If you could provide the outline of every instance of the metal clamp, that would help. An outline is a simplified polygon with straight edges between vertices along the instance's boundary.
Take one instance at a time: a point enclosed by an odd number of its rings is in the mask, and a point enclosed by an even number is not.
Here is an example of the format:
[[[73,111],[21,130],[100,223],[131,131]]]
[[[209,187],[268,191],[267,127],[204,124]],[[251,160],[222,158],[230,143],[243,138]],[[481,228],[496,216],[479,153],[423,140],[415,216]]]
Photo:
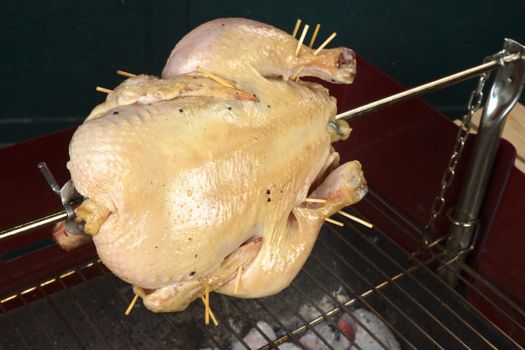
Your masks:
[[[450,253],[454,254],[453,255],[461,258],[474,249],[477,241],[479,229],[479,221],[478,219],[466,221],[462,221],[454,218],[452,214],[454,209],[454,207],[447,210],[447,217],[450,223],[454,226],[459,230],[464,229],[464,231],[473,232],[470,236],[470,241],[466,244],[464,248]]]
[[[452,214],[455,207],[453,207],[448,210],[446,214],[449,221],[449,222],[455,226],[463,228],[469,228],[474,226],[478,224],[479,220],[460,221],[460,220],[455,219]]]
[[[86,234],[83,229],[84,223],[75,221],[76,215],[74,211],[74,206],[85,199],[75,188],[72,180],[67,181],[61,189],[45,162],[40,162],[37,166],[43,176],[53,192],[59,196],[67,215],[65,222],[66,230],[69,234],[78,235]]]

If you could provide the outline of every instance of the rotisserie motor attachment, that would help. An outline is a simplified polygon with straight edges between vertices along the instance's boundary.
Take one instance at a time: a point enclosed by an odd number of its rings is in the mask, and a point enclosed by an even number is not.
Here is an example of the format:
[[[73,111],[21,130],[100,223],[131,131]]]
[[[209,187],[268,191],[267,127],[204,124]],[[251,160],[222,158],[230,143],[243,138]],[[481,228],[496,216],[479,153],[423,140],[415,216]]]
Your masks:
[[[109,94],[106,101],[97,107],[75,133],[71,142],[68,167],[77,190],[87,199],[76,209],[77,219],[85,222],[84,231],[91,235],[101,260],[115,275],[132,284],[148,309],[158,312],[182,310],[207,290],[247,298],[271,295],[285,288],[298,273],[310,253],[324,220],[342,208],[361,200],[367,191],[360,164],[356,161],[339,165],[339,157],[330,143],[348,137],[350,130],[344,121],[335,122],[336,101],[323,86],[296,79],[304,74],[339,83],[351,83],[355,73],[355,59],[352,50],[344,48],[321,50],[316,56],[313,49],[303,46],[296,57],[297,40],[286,33],[268,25],[245,19],[218,19],[198,27],[179,42],[171,54],[160,78],[142,75],[128,79]],[[73,245],[61,229],[55,235],[60,244]],[[306,198],[322,199],[313,203]]]

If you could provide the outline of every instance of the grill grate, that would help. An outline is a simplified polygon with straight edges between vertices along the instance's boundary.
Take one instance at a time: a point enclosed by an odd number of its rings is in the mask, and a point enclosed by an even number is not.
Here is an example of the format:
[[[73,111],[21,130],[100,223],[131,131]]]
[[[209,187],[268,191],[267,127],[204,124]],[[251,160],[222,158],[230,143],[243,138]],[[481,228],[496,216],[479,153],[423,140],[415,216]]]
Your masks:
[[[320,348],[337,349],[344,341],[353,342],[352,337],[338,328],[338,321],[344,313],[353,318],[355,323],[369,334],[379,348],[388,348],[388,344],[365,323],[353,315],[355,308],[364,308],[376,315],[393,333],[403,349],[466,349],[470,348],[507,349],[522,347],[488,320],[459,293],[449,287],[432,271],[444,253],[439,239],[425,256],[414,258],[379,228],[367,229],[340,216],[336,219],[346,224],[342,230],[326,224],[321,231],[316,247],[300,274],[287,289],[275,296],[252,300],[238,299],[212,294],[211,306],[220,323],[219,327],[203,325],[203,304],[197,300],[185,312],[166,314],[153,314],[138,303],[128,317],[123,314],[133,294],[131,287],[110,273],[97,260],[82,265],[2,300],[0,304],[0,328],[2,332],[0,348],[55,349],[73,348],[88,349],[113,348],[117,349],[162,348],[192,349],[207,348],[229,348],[233,342],[241,348],[249,348],[242,338],[253,328],[268,343],[260,349],[272,349],[288,341],[305,350],[302,336],[307,333],[316,340]],[[465,286],[492,302],[494,295],[514,309],[518,317],[511,315],[494,303],[497,310],[520,330],[525,331],[525,312],[462,262],[462,273],[459,277]],[[381,210],[385,218],[395,224],[411,237],[417,238],[419,228],[387,205],[372,190],[365,200],[369,206]],[[258,321],[264,321],[275,330],[277,336],[273,340]],[[476,288],[477,283],[482,283],[490,294]],[[331,329],[334,338],[327,337],[325,329]],[[362,217],[354,208],[346,208],[350,212]],[[363,345],[355,344],[355,349],[366,349]]]

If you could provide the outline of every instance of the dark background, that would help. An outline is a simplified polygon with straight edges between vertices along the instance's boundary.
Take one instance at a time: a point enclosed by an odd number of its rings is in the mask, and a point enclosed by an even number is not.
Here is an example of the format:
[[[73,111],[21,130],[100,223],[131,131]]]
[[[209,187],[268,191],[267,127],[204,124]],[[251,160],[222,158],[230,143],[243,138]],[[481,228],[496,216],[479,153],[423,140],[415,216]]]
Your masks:
[[[455,1],[379,0],[325,1],[217,1],[105,0],[77,1],[2,1],[0,9],[0,65],[3,69],[0,81],[0,146],[23,140],[80,123],[94,106],[103,100],[104,95],[94,90],[96,85],[112,88],[123,79],[114,73],[116,69],[139,73],[159,74],[171,49],[185,33],[205,21],[219,17],[239,16],[267,22],[291,33],[297,17],[312,26],[321,22],[321,31],[317,44],[335,30],[339,34],[330,46],[348,46],[402,84],[410,87],[480,63],[484,57],[499,50],[505,36],[525,43],[525,0],[498,1],[484,0]],[[464,110],[473,81],[428,96],[426,100],[449,117],[459,117]]]

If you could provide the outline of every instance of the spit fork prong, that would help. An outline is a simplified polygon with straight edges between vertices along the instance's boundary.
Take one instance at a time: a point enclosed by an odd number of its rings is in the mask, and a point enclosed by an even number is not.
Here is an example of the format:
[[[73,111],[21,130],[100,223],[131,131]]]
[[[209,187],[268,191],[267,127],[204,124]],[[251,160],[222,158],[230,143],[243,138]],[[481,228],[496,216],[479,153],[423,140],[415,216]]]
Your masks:
[[[53,192],[60,196],[61,194],[61,189],[45,162],[40,162],[37,166],[44,178],[49,185]]]
[[[75,219],[74,205],[84,200],[83,196],[79,194],[71,180],[67,181],[61,189],[45,162],[40,162],[37,166],[41,173],[53,192],[59,196],[67,215],[66,224],[66,230],[68,233],[77,235],[84,234],[83,227],[83,223],[78,223]]]

